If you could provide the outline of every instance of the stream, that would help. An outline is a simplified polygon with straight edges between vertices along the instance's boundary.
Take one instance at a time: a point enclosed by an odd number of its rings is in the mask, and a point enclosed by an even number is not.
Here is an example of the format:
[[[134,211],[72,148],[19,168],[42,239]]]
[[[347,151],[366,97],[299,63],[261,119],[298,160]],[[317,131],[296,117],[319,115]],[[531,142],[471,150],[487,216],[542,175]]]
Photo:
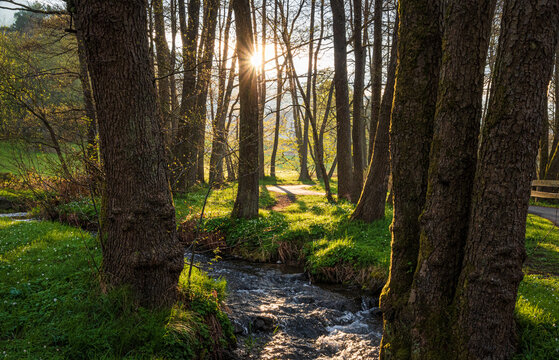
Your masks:
[[[208,258],[197,256],[196,261],[214,278],[221,277],[227,279],[228,293],[226,304],[230,310],[229,316],[234,326],[238,342],[234,353],[235,359],[322,359],[354,360],[378,357],[378,348],[382,334],[382,318],[379,310],[377,298],[358,291],[350,291],[332,287],[326,288],[311,284],[304,273],[299,269],[282,265],[248,263],[244,261],[227,259],[208,265]]]

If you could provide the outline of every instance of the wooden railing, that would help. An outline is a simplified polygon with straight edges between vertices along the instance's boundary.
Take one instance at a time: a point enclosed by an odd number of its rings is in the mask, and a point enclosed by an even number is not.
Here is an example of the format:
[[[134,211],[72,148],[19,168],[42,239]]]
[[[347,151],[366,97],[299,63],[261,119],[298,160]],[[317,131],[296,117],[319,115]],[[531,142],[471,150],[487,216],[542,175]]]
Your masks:
[[[534,180],[531,185],[532,187],[541,188],[541,187],[559,189],[559,180]],[[537,198],[548,199],[559,199],[559,192],[547,192],[532,190],[531,193],[531,197]]]

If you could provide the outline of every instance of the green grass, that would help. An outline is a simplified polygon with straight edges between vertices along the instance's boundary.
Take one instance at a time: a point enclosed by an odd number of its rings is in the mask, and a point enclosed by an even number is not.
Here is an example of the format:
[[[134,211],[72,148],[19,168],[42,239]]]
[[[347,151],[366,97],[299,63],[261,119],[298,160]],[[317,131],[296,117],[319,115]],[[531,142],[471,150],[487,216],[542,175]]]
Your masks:
[[[41,174],[53,174],[59,165],[58,158],[54,152],[39,148],[31,148],[25,144],[21,144],[5,141],[0,141],[0,173],[4,172],[7,173],[18,174],[23,170],[27,171],[31,170]]]
[[[559,359],[559,229],[550,222],[546,220],[530,214],[527,221],[526,236],[526,248],[528,257],[524,267],[525,276],[519,287],[518,295],[515,312],[520,327],[519,336],[520,343],[519,352],[515,359]]]
[[[0,357],[7,359],[78,359],[155,358],[164,359],[191,358],[196,354],[206,354],[214,345],[207,319],[213,316],[222,324],[225,333],[219,343],[224,346],[231,335],[231,329],[226,317],[218,305],[225,295],[225,281],[215,281],[195,270],[189,304],[177,304],[172,309],[152,311],[136,307],[126,289],[115,289],[104,295],[100,288],[95,265],[100,263],[101,255],[94,238],[78,229],[51,222],[17,222],[0,218],[0,332]],[[182,291],[186,294],[184,273],[180,280]]]

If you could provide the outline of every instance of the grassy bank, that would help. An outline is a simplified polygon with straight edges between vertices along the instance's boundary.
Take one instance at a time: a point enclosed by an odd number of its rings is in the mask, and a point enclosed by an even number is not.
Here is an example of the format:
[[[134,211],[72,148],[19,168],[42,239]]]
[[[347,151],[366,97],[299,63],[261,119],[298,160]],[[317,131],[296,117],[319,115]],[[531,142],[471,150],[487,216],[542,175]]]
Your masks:
[[[151,311],[136,307],[125,289],[119,289],[104,293],[100,287],[96,269],[102,257],[95,239],[81,230],[51,222],[17,222],[0,218],[0,303],[0,357],[7,359],[57,359],[144,358],[172,359],[208,355],[217,346],[223,348],[231,337],[231,327],[219,304],[225,295],[225,282],[211,280],[201,272],[195,271],[192,289],[187,292],[185,275],[181,276],[181,293],[191,301],[176,304],[171,310]],[[220,329],[221,333],[217,333],[211,329]]]

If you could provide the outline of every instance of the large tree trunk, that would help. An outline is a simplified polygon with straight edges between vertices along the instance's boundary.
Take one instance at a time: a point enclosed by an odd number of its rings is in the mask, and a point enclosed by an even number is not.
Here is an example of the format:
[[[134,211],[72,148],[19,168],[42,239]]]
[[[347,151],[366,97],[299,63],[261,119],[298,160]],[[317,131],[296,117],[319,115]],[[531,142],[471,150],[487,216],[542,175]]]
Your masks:
[[[254,218],[258,216],[258,199],[259,195],[258,180],[258,156],[254,155],[258,153],[258,97],[256,69],[251,62],[251,58],[254,52],[254,40],[250,16],[250,6],[248,0],[233,0],[233,8],[235,16],[237,39],[237,51],[239,63],[240,118],[239,123],[240,128],[239,149],[239,179],[238,190],[231,217],[238,218]]]
[[[173,150],[174,156],[174,175],[175,187],[181,191],[185,191],[196,183],[196,170],[197,150],[195,140],[196,130],[195,121],[193,121],[193,116],[196,103],[196,79],[197,45],[199,22],[200,0],[190,0],[188,4],[188,26],[186,20],[186,14],[184,1],[179,0],[179,20],[182,44],[183,44],[182,50],[184,73],[183,78],[181,104],[180,107],[176,143]]]
[[[336,147],[338,162],[338,199],[342,199],[351,200],[352,186],[352,175],[353,169],[352,164],[351,141],[351,129],[348,90],[347,60],[346,45],[345,22],[345,15],[344,2],[341,0],[330,0],[332,11],[334,42],[334,61],[335,71],[334,78],[336,99],[336,116],[337,124],[336,128],[337,138],[337,143]]]
[[[389,152],[389,131],[394,91],[397,56],[397,40],[398,18],[396,18],[389,64],[387,78],[387,82],[382,100],[380,111],[378,125],[374,142],[374,147],[365,184],[358,203],[352,215],[352,219],[357,219],[370,222],[384,218],[387,194],[388,178],[390,165]]]
[[[411,320],[405,310],[416,264],[419,246],[419,219],[424,203],[427,187],[427,177],[430,146],[433,133],[433,120],[435,111],[441,54],[441,37],[438,22],[441,4],[439,0],[401,0],[399,4],[398,65],[390,134],[390,139],[394,200],[394,217],[392,225],[392,249],[389,279],[382,292],[380,302],[384,318],[384,331],[380,353],[381,359],[398,359],[407,357],[401,355],[410,353],[410,339],[409,324]]]
[[[366,156],[363,152],[363,144],[365,140],[365,131],[363,115],[364,79],[365,73],[365,53],[362,42],[362,0],[353,0],[354,8],[354,30],[353,34],[354,38],[355,70],[353,101],[353,121],[352,134],[353,156],[353,189],[351,198],[352,202],[357,203],[363,187],[364,168],[366,160]]]
[[[150,65],[147,33],[146,0],[130,0],[117,2],[107,0],[77,0],[77,28],[83,37],[87,53],[91,79],[97,110],[101,151],[107,184],[103,198],[101,217],[104,280],[111,286],[130,286],[141,306],[156,307],[172,304],[176,300],[178,279],[183,267],[183,250],[176,235],[175,213],[167,176],[165,154],[160,126],[160,113],[158,108],[153,69]]]
[[[371,67],[371,86],[372,90],[371,99],[371,112],[369,138],[369,162],[372,157],[374,145],[374,141],[376,137],[377,124],[379,120],[381,101],[382,75],[382,22],[383,0],[374,0],[374,21],[373,46],[373,53]]]
[[[473,179],[475,173],[480,119],[482,111],[483,73],[496,0],[451,0],[446,3],[443,42],[443,59],[438,89],[438,98],[430,158],[428,194],[420,221],[421,225],[420,246],[418,261],[410,297],[410,310],[413,318],[412,331],[412,353],[418,354],[419,358],[446,359],[451,349],[450,337],[452,323],[449,318],[457,279],[462,265],[462,250],[466,241]]]
[[[469,232],[464,254],[464,259],[457,289],[456,304],[458,315],[455,325],[459,359],[510,359],[514,353],[515,331],[514,310],[519,284],[523,277],[522,264],[525,257],[524,239],[530,189],[545,110],[545,100],[553,64],[553,54],[556,48],[559,19],[559,0],[510,0],[505,2],[500,40],[497,55],[495,75],[487,118],[483,130],[482,140],[473,188]]]

